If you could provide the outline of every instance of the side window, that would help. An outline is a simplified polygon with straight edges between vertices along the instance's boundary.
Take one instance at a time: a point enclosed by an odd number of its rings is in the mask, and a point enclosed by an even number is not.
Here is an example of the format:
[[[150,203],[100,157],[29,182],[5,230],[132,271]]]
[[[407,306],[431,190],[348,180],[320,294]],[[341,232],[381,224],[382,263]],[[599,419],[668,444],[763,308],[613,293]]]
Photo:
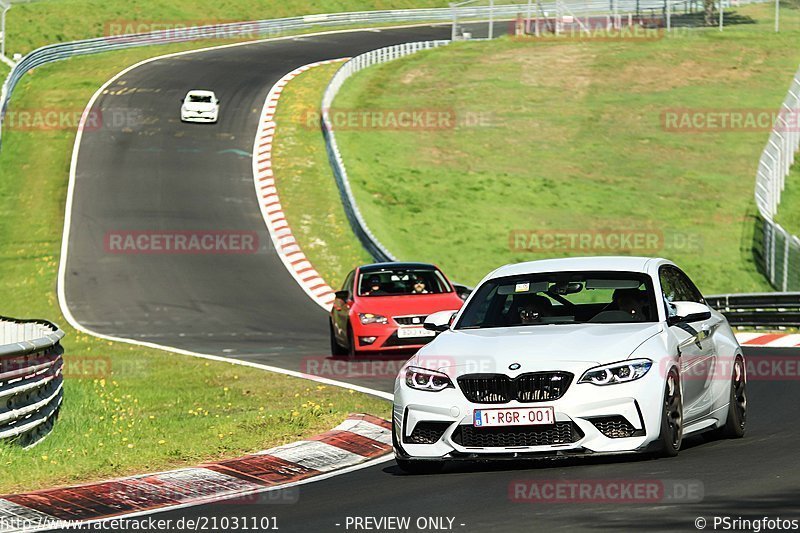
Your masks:
[[[705,303],[701,293],[687,275],[677,268],[671,268],[678,283],[682,288],[681,292],[683,295],[683,301],[691,301],[699,303]]]
[[[353,283],[355,271],[351,271],[346,278],[341,289],[341,290],[346,291],[349,293],[347,294],[352,294]]]
[[[697,288],[685,274],[677,268],[669,266],[665,266],[660,269],[659,275],[664,298],[667,302],[680,301],[691,301],[700,303],[704,303],[703,297]]]

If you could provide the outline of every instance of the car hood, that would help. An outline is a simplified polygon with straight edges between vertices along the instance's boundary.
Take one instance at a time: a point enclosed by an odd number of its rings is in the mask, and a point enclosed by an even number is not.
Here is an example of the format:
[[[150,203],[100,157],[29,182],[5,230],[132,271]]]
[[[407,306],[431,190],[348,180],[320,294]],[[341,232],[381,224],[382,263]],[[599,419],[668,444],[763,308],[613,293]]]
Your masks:
[[[356,311],[363,313],[372,313],[387,316],[428,315],[441,311],[450,310],[457,311],[464,302],[454,293],[445,293],[443,294],[391,296],[360,297],[358,303]]]
[[[216,104],[212,103],[199,103],[194,102],[190,103],[184,103],[184,109],[188,111],[199,112],[210,112],[216,110]]]
[[[581,369],[627,359],[641,344],[662,331],[662,326],[658,323],[642,324],[582,324],[525,326],[476,330],[464,330],[446,331],[418,352],[411,364],[448,371],[452,375],[480,372],[499,372],[512,375],[516,373],[560,369],[564,370]],[[509,365],[520,364],[519,370],[509,372]]]

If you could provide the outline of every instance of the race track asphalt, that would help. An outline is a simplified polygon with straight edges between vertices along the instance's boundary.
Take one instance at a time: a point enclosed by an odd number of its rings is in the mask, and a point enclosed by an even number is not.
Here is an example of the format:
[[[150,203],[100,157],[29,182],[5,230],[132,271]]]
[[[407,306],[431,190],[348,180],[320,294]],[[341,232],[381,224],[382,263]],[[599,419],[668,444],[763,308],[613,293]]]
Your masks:
[[[128,72],[97,100],[93,110],[104,117],[104,126],[84,134],[77,167],[65,291],[71,312],[80,323],[100,333],[299,370],[303,357],[329,355],[326,314],[303,293],[272,250],[253,188],[250,153],[259,113],[268,90],[280,77],[302,64],[347,56],[394,43],[449,37],[448,27],[423,27],[314,36],[216,50],[155,61]],[[678,458],[657,460],[636,458],[596,458],[493,465],[457,465],[436,476],[404,476],[392,461],[290,490],[283,504],[236,505],[221,503],[158,513],[157,518],[224,517],[275,517],[281,532],[365,531],[347,526],[347,517],[411,516],[411,531],[443,530],[415,527],[418,517],[451,517],[454,531],[640,530],[696,531],[695,519],[717,516],[800,518],[800,466],[797,449],[800,409],[798,380],[752,380],[750,386],[749,434],[742,440],[704,442],[702,438],[688,439]],[[701,502],[687,503],[677,500],[640,503],[519,503],[509,499],[509,484],[517,480],[676,480],[682,486],[702,489]],[[106,237],[123,231],[180,231],[184,230],[254,232],[262,246],[258,253],[189,255],[108,253]],[[181,124],[178,118],[179,101],[189,88],[213,88],[222,100],[221,121],[215,126]],[[797,357],[793,351],[747,348],[747,357]],[[390,392],[391,378],[350,381]]]

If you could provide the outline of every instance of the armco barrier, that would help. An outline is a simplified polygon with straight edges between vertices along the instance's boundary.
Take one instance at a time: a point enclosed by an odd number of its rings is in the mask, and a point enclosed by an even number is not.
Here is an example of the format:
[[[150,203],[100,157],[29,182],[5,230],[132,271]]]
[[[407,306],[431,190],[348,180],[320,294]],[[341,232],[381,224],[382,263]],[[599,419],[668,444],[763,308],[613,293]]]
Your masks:
[[[49,432],[55,422],[63,397],[62,352],[60,342],[65,333],[52,323],[32,320],[26,321],[0,317],[0,440],[13,440],[24,446],[34,445]]]
[[[345,81],[354,74],[370,66],[386,62],[424,50],[447,45],[452,41],[435,41],[408,43],[377,49],[355,57],[344,64],[336,73],[326,88],[321,105],[321,126],[329,159],[347,217],[354,232],[366,249],[376,261],[395,261],[396,259],[379,241],[369,229],[359,210],[352,192],[346,169],[337,143],[329,112],[335,98]]]
[[[15,88],[23,76],[32,69],[53,62],[77,56],[137,47],[208,39],[233,38],[259,39],[324,28],[356,26],[366,27],[382,24],[393,24],[435,22],[448,22],[454,20],[455,12],[450,8],[429,8],[320,14],[274,19],[219,24],[135,34],[109,36],[49,45],[37,49],[24,56],[11,71],[4,83],[0,95],[0,141],[2,141],[2,125],[9,101]],[[489,19],[490,10],[495,20],[508,20],[526,12],[528,6],[527,2],[508,5],[458,7],[457,18],[468,18],[472,21]],[[567,0],[557,5],[565,6],[574,13],[597,13],[609,11],[609,2],[605,0]],[[638,10],[662,10],[663,0],[613,0],[617,13]],[[551,1],[538,4],[545,12],[555,13],[557,4]]]
[[[705,297],[706,301],[710,306],[724,314],[732,326],[773,328],[780,327],[800,327],[800,293],[762,293],[718,295]]]

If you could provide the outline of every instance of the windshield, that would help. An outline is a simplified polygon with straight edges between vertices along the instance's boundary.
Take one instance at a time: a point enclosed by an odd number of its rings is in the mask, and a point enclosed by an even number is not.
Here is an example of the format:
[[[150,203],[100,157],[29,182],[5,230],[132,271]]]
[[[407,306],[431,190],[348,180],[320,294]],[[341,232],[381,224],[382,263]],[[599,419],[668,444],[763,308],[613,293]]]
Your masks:
[[[552,324],[657,322],[656,302],[650,278],[644,274],[619,272],[562,272],[556,273],[533,274],[494,279],[482,284],[473,296],[454,329],[470,329]]]
[[[209,95],[190,95],[189,98],[189,102],[194,103],[212,103],[212,97]]]
[[[361,273],[359,284],[359,296],[386,296],[409,295],[440,294],[452,291],[440,271],[433,269],[417,269],[391,269]]]

